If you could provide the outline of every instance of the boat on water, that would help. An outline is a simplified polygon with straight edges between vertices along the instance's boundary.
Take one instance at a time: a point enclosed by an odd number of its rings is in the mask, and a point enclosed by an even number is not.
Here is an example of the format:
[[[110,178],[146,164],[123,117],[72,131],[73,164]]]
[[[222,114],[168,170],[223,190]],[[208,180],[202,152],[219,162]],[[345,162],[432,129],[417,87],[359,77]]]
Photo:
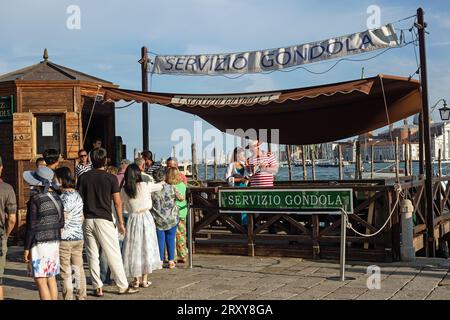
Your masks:
[[[314,163],[319,167],[337,167],[339,166],[339,162],[338,159],[333,159],[335,160],[329,159],[321,159]],[[348,166],[351,164],[347,161],[342,161],[342,165],[344,166]]]

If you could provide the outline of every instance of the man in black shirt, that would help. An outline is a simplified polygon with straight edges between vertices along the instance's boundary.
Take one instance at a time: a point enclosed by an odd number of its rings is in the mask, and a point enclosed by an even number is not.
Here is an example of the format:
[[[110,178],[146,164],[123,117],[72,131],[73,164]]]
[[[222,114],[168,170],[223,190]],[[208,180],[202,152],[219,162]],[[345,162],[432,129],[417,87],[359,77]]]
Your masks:
[[[17,207],[16,200],[16,196],[12,186],[6,183],[0,178],[0,300],[3,300],[3,289],[2,284],[5,266],[6,264],[7,244],[7,240],[14,227],[16,220]],[[2,175],[3,167],[2,160],[0,156],[0,176]]]
[[[89,267],[96,296],[103,296],[102,288],[103,284],[100,278],[99,245],[107,258],[111,272],[115,277],[115,281],[119,289],[119,294],[130,293],[136,293],[138,291],[129,287],[123,265],[118,236],[118,230],[124,236],[126,232],[123,219],[119,185],[116,177],[105,170],[106,166],[107,156],[106,150],[102,148],[97,148],[91,151],[91,158],[93,169],[80,176],[78,183],[78,189],[83,199],[85,220],[84,225],[84,234]],[[113,202],[118,218],[118,229],[117,231],[116,222],[113,217],[112,206]]]

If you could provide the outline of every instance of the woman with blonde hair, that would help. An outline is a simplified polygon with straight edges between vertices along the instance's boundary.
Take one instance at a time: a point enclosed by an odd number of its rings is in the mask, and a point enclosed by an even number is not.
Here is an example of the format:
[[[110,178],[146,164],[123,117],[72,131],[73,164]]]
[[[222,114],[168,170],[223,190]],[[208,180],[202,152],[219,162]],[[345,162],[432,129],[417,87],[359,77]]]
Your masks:
[[[167,169],[167,178],[166,182],[171,185],[173,185],[182,197],[182,198],[176,200],[176,204],[179,210],[179,221],[176,234],[176,248],[177,262],[181,263],[185,263],[188,252],[186,244],[186,224],[187,208],[186,193],[187,187],[182,178],[180,171],[176,167],[172,167]]]

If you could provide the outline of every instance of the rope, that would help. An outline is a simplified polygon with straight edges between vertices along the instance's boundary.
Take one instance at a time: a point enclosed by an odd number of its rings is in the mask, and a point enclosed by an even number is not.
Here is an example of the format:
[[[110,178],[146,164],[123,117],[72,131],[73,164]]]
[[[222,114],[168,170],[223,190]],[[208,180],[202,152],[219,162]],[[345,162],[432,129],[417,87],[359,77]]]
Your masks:
[[[381,228],[374,233],[370,234],[363,234],[354,229],[352,225],[349,221],[349,217],[348,214],[345,210],[345,209],[341,208],[342,213],[346,216],[347,224],[346,228],[347,227],[358,235],[366,238],[375,236],[381,232],[387,225],[390,220],[391,220],[392,216],[396,209],[399,203],[400,197],[401,192],[402,194],[402,189],[400,184],[396,184],[394,187],[396,191],[396,201],[390,213],[388,218],[385,222]]]
[[[119,107],[115,107],[115,109],[123,109],[128,107],[137,102],[135,101],[132,102],[124,106]]]
[[[89,119],[84,136],[83,141],[83,147],[84,145],[87,135],[90,125],[91,121],[93,115],[96,102],[96,98],[98,94],[101,87],[101,85],[98,85],[96,95],[95,95],[93,104],[91,112]]]

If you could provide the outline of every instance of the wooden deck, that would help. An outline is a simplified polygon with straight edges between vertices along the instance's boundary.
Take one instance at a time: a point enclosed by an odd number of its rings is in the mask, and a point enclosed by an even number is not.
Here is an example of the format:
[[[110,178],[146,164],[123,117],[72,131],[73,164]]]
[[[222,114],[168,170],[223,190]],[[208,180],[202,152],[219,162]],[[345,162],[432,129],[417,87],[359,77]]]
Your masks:
[[[339,259],[340,228],[341,220],[340,215],[310,213],[301,215],[290,212],[279,214],[256,214],[248,213],[248,226],[242,223],[240,214],[225,214],[219,212],[218,195],[219,188],[234,189],[221,182],[209,182],[207,187],[189,189],[189,199],[193,214],[193,236],[195,253],[234,254],[254,256],[278,256],[320,259]],[[394,206],[396,202],[396,192],[394,188],[394,180],[346,180],[338,181],[279,182],[272,188],[300,188],[304,189],[349,188],[353,189],[354,214],[349,215],[352,226],[359,232],[366,234],[374,233],[384,224],[393,209],[395,213],[385,228],[379,235],[368,238],[357,235],[351,230],[347,230],[347,259],[352,260],[393,262],[400,260],[400,238],[401,230],[399,205]],[[418,256],[425,255],[427,237],[426,230],[424,179],[417,176],[400,178],[402,190],[401,197],[410,199],[414,206],[414,245]],[[449,176],[433,179],[435,201],[434,210],[434,221],[435,239],[437,246],[445,241],[450,225]]]

